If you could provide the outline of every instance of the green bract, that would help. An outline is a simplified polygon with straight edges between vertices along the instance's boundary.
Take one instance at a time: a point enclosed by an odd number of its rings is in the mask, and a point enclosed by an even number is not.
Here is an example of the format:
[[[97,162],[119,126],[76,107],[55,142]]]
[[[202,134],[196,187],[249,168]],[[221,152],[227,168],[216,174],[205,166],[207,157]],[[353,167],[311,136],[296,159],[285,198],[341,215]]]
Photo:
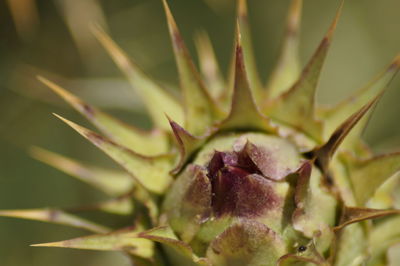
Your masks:
[[[125,171],[118,172],[87,165],[39,148],[31,150],[34,157],[94,186],[111,196],[111,200],[92,207],[99,210],[122,215],[136,214],[137,221],[123,229],[106,228],[60,210],[48,209],[0,211],[0,215],[45,221],[83,228],[96,234],[65,241],[35,245],[43,246],[101,250],[119,250],[132,258],[137,265],[336,265],[386,265],[386,251],[400,240],[398,210],[394,209],[396,198],[390,196],[394,189],[400,167],[400,152],[375,156],[359,138],[371,113],[371,109],[381,97],[388,83],[398,71],[400,63],[399,56],[371,82],[348,99],[334,106],[322,108],[315,103],[314,98],[319,78],[340,14],[342,3],[332,24],[312,57],[301,71],[298,59],[298,38],[302,0],[293,0],[289,13],[286,34],[279,61],[268,82],[264,84],[259,78],[252,49],[245,0],[238,0],[238,16],[234,55],[228,78],[222,77],[207,35],[201,33],[196,40],[199,56],[201,72],[197,71],[165,0],[164,4],[182,89],[182,100],[175,99],[147,75],[98,27],[93,27],[93,32],[127,77],[148,108],[155,128],[148,133],[131,127],[90,105],[43,77],[39,79],[95,125],[103,134],[98,134],[57,115],[62,120],[120,164]],[[368,220],[383,217],[378,223]]]

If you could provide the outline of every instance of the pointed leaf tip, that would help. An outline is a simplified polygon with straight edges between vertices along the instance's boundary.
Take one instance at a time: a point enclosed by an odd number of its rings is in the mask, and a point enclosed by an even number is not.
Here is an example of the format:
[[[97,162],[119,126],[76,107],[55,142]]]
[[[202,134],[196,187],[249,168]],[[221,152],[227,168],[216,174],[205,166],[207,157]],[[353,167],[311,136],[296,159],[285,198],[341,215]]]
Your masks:
[[[164,112],[172,117],[176,121],[183,122],[184,118],[184,114],[182,106],[178,103],[176,99],[171,96],[164,88],[154,81],[133,62],[128,56],[111,38],[105,31],[98,26],[92,26],[91,29],[95,36],[113,59],[117,65],[125,75],[134,89],[139,95],[144,102],[155,125],[162,129],[169,130],[168,121],[165,120]]]
[[[176,62],[179,74],[180,82],[183,93],[185,113],[185,127],[191,132],[196,135],[203,135],[208,130],[215,120],[221,118],[223,113],[208,93],[203,81],[195,66],[187,48],[177,26],[173,16],[169,7],[167,1],[163,0],[164,7],[173,48]]]
[[[170,124],[176,140],[178,144],[178,147],[180,152],[180,156],[178,164],[172,172],[173,174],[177,174],[190,157],[205,141],[207,137],[196,137],[192,135],[178,124],[170,119]]]
[[[330,27],[327,33],[320,43],[316,51],[308,63],[303,70],[299,78],[293,86],[287,91],[282,94],[277,98],[267,102],[264,110],[266,114],[272,118],[301,130],[307,135],[320,142],[322,138],[322,123],[315,118],[315,96],[322,68],[324,64],[327,53],[330,46],[331,39],[339,19],[343,3],[342,2]],[[303,121],[308,121],[307,123],[303,123]]]
[[[248,79],[252,93],[257,104],[261,102],[264,96],[264,92],[262,86],[262,82],[261,82],[257,68],[256,60],[253,48],[250,27],[248,17],[247,0],[239,0],[237,10],[237,17],[238,25],[237,29],[240,34],[236,35],[237,39],[240,35],[240,42],[243,49],[243,56],[245,63]]]
[[[400,63],[400,55],[398,55],[392,62],[371,81],[365,86],[354,93],[343,101],[324,110],[320,113],[320,117],[325,121],[325,136],[330,133],[351,114],[355,112],[379,93],[386,90],[388,86],[398,72]],[[364,117],[351,132],[342,145],[343,149],[362,155],[363,150],[359,149],[360,143],[360,138],[367,124],[372,112],[368,112]]]
[[[103,137],[96,133],[73,122],[55,113],[52,114],[75,130],[80,134],[86,138],[93,141],[96,146],[101,144],[103,142],[110,142],[112,141],[108,139]]]
[[[100,127],[102,129],[106,129],[100,125],[102,124],[96,123],[95,116],[98,115],[99,111],[95,108],[84,102],[80,99],[60,86],[49,80],[43,77],[39,76],[38,77],[39,81],[40,81],[63,99],[75,109],[83,115],[90,121],[94,123],[95,125]]]
[[[238,30],[236,37],[237,41],[235,51],[236,51],[235,63],[234,88],[231,104],[231,109],[228,116],[220,125],[220,130],[245,129],[253,129],[271,132],[276,132],[276,128],[271,123],[268,118],[264,117],[259,111],[252,94],[248,80],[245,67],[244,52],[240,42],[240,33]]]
[[[333,133],[327,142],[315,150],[311,152],[312,156],[316,159],[316,164],[320,167],[324,174],[328,173],[329,162],[340,145],[346,137],[350,132],[364,116],[378,101],[382,97],[383,93],[382,92],[370,101],[359,110],[343,122]]]
[[[387,216],[396,214],[400,214],[400,210],[393,209],[389,210],[373,209],[369,208],[353,207],[349,207],[345,206],[342,215],[340,225],[334,227],[334,230],[337,231],[342,229],[348,225],[359,222],[371,219],[374,219]]]
[[[336,29],[338,23],[341,16],[345,0],[341,0],[340,4],[337,11],[334,19],[329,29],[328,30],[326,37],[326,38],[329,42],[331,40]]]
[[[47,208],[49,209],[37,209],[15,210],[4,210],[0,211],[0,216],[24,219],[33,220],[51,223],[69,226],[84,229],[96,233],[104,233],[109,232],[109,229],[105,227],[86,220],[82,218],[76,216],[57,209]]]
[[[124,251],[136,256],[143,258],[152,258],[154,254],[154,244],[150,241],[146,239],[140,238],[138,235],[141,229],[125,229],[117,231],[106,234],[102,234],[86,236],[63,241],[47,243],[37,244],[31,246],[38,247],[55,247],[62,248],[81,249],[88,250],[111,251]]]
[[[173,18],[173,16],[168,3],[167,0],[162,0],[162,2],[165,12],[166,16],[169,21],[168,23],[170,23],[173,28],[177,28],[176,24]]]
[[[164,192],[172,180],[172,178],[169,173],[172,166],[172,161],[170,156],[166,155],[154,157],[146,157],[138,154],[127,148],[117,144],[106,138],[90,130],[80,126],[56,114],[53,114],[67,124],[91,142],[124,168],[129,173],[135,177],[139,183],[143,185],[148,190],[159,194]]]
[[[111,116],[92,106],[48,79],[38,76],[39,80],[57,94],[75,109],[85,117],[103,133],[117,143],[122,143],[126,146],[135,148],[135,150],[146,155],[153,155],[167,152],[168,146],[167,136],[161,132],[148,132],[139,130]]]

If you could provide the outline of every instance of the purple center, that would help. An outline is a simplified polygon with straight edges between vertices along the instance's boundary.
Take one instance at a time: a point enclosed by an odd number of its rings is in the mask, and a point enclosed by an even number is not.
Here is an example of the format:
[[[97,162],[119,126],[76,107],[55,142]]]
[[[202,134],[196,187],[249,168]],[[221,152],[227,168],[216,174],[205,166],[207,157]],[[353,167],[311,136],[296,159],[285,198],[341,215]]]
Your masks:
[[[208,176],[211,182],[212,188],[212,207],[214,212],[217,217],[227,214],[242,217],[252,217],[261,215],[267,210],[277,207],[280,201],[273,188],[274,184],[263,176],[260,170],[250,157],[245,149],[239,152],[215,152],[208,166]]]

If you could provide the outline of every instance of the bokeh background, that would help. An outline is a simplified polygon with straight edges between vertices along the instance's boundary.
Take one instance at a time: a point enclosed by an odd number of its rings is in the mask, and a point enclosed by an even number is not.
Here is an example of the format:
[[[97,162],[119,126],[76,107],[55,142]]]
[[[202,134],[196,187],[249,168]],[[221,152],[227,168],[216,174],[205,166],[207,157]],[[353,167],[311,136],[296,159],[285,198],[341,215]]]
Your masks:
[[[87,186],[55,170],[32,159],[28,154],[28,149],[34,145],[42,147],[89,162],[115,167],[110,161],[82,138],[50,114],[54,112],[88,126],[86,122],[36,80],[35,76],[40,74],[55,80],[68,89],[126,121],[147,129],[150,125],[140,102],[116,67],[91,34],[88,25],[95,22],[106,28],[118,43],[150,74],[175,88],[177,84],[177,76],[163,12],[161,0],[1,0],[0,8],[0,209],[9,209],[63,206],[68,207],[100,201],[104,196]],[[387,65],[400,50],[400,2],[396,0],[349,0],[346,4],[322,76],[318,98],[319,103],[334,103],[363,85]],[[114,265],[127,265],[125,258],[118,254],[56,249],[32,248],[28,244],[55,241],[81,236],[85,231],[29,221],[0,218],[0,265],[13,266],[30,265],[35,266],[94,265],[99,266]],[[227,69],[233,41],[235,0],[169,0],[170,4],[190,49],[194,53],[193,36],[198,30],[205,29],[210,34],[223,69]],[[253,33],[253,39],[261,74],[265,80],[273,65],[278,53],[289,0],[249,0],[249,10]],[[365,134],[365,139],[378,152],[400,149],[400,77],[392,82],[389,90],[379,104]],[[302,31],[301,57],[304,64],[318,44],[335,13],[339,0],[322,1],[318,0],[305,0]],[[94,216],[95,219],[111,224],[121,223],[121,218]]]

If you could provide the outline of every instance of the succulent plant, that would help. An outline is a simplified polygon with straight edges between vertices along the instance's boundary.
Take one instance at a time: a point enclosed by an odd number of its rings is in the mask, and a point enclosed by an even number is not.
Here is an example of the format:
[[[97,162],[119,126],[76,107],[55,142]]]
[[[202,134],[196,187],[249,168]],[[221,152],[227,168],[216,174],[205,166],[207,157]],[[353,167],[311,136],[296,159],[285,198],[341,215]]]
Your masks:
[[[201,71],[198,72],[185,45],[166,1],[164,5],[182,89],[182,104],[146,74],[97,26],[93,26],[93,32],[127,77],[146,105],[154,124],[154,130],[146,132],[127,125],[85,102],[43,77],[38,78],[97,127],[103,136],[57,115],[63,121],[120,164],[125,171],[116,171],[90,166],[40,148],[31,151],[34,157],[90,184],[111,196],[111,200],[94,206],[97,210],[133,216],[134,222],[121,229],[107,228],[58,209],[15,210],[1,211],[0,215],[38,220],[83,228],[95,234],[70,240],[34,245],[38,246],[101,250],[117,250],[125,253],[138,265],[387,265],[387,250],[400,241],[398,229],[400,223],[394,195],[400,167],[400,152],[375,156],[362,141],[360,137],[374,106],[399,68],[400,58],[396,57],[392,63],[370,83],[339,104],[327,107],[317,106],[314,98],[320,74],[342,7],[342,2],[330,28],[306,66],[301,71],[298,56],[298,40],[302,0],[293,0],[290,8],[283,46],[277,65],[266,85],[259,78],[252,49],[245,0],[239,0],[234,54],[228,77],[222,78],[209,38],[203,33],[196,39]]]

